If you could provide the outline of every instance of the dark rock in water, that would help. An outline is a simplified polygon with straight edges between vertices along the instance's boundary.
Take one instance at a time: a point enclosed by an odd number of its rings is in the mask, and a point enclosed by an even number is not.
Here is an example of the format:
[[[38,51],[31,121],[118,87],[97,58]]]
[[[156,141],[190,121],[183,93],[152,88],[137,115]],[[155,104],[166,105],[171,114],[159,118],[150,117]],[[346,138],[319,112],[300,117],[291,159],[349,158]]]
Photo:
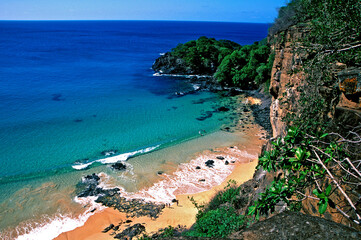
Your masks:
[[[66,99],[62,97],[62,94],[52,94],[52,100],[55,101],[63,101]]]
[[[100,178],[97,174],[93,173],[93,174],[85,176],[84,179],[86,181],[91,182],[89,181],[93,182],[98,183],[98,182],[100,179]]]
[[[159,175],[161,175],[165,172],[163,171],[158,171],[157,174]]]
[[[108,189],[104,189],[99,186],[100,177],[95,174],[84,176],[81,182],[76,185],[76,193],[79,198],[91,196],[96,196],[97,198],[94,202],[100,203],[105,206],[113,208],[121,212],[126,213],[127,217],[138,217],[147,216],[153,219],[157,218],[162,211],[166,206],[163,204],[158,204],[150,202],[146,202],[142,200],[136,199],[129,200],[125,198],[120,196],[119,188]],[[132,222],[131,220],[127,220],[126,223]]]
[[[216,111],[221,112],[226,112],[230,110],[229,108],[223,106],[216,109],[218,110]]]
[[[75,119],[74,122],[80,123],[78,122],[83,122],[83,120],[81,119]]]
[[[230,127],[225,127],[221,130],[228,132],[230,131]]]
[[[203,121],[213,116],[213,113],[210,111],[206,111],[206,112],[202,114],[203,115],[197,118],[196,119],[200,121]]]
[[[114,224],[110,224],[109,226],[105,228],[105,229],[101,232],[106,233],[112,229],[114,228]]]
[[[139,223],[135,224],[134,225],[127,228],[123,231],[115,236],[114,238],[117,239],[130,239],[130,240],[144,232],[145,232],[145,226]]]
[[[205,163],[206,166],[212,168],[214,167],[214,160],[207,160]]]
[[[111,165],[111,167],[115,170],[122,171],[126,170],[126,165],[120,162],[118,162],[116,163]]]
[[[101,154],[105,156],[110,156],[115,154],[119,151],[115,150],[105,150],[107,151],[102,151]]]
[[[224,160],[225,158],[222,156],[217,156],[216,158],[220,160]]]
[[[229,165],[229,163],[226,159],[225,164],[225,165]]]
[[[239,94],[242,92],[234,88],[230,88],[232,89],[228,89],[230,90],[222,95],[226,97],[231,97],[239,95]]]
[[[199,182],[205,182],[207,180],[203,179],[199,179]]]
[[[92,175],[88,175],[83,178],[81,182],[76,185],[76,188],[77,196],[80,197],[96,196],[100,195],[111,196],[115,195],[120,190],[119,188],[107,189],[103,189],[99,187],[98,186],[100,180],[99,176],[94,173]]]
[[[202,168],[199,166],[196,167],[197,171],[198,170]]]

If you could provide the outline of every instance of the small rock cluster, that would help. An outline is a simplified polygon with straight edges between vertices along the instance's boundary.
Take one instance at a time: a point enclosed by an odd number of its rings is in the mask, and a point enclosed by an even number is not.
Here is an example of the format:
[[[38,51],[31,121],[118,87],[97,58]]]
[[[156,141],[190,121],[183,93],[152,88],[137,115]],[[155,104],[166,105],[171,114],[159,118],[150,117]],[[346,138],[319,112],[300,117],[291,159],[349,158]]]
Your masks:
[[[104,206],[111,207],[118,210],[118,211],[126,213],[128,217],[133,217],[148,216],[154,219],[157,218],[162,211],[165,206],[164,204],[157,204],[136,199],[129,200],[125,198],[120,196],[119,188],[107,189],[102,188],[98,186],[100,180],[99,176],[94,173],[90,175],[85,176],[79,184],[77,184],[77,196],[81,198],[91,196],[97,196],[95,202],[103,204]]]

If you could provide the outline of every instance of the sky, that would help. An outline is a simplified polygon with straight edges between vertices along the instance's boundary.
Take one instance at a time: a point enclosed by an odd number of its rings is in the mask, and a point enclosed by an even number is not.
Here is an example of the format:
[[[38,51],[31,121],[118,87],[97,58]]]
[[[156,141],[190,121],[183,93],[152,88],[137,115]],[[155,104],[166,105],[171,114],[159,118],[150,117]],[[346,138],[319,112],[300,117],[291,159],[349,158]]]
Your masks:
[[[0,0],[0,20],[167,20],[190,21],[211,21],[234,22],[244,22],[271,23],[277,15],[277,8],[285,5],[287,0]]]

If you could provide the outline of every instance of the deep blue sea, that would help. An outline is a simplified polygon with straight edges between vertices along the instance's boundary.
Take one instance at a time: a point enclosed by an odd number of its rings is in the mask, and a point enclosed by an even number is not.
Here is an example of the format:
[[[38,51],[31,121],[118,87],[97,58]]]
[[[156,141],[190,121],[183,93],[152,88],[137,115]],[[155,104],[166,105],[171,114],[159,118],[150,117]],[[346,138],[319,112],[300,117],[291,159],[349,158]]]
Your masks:
[[[26,191],[28,195],[38,186],[42,186],[51,180],[59,185],[63,175],[80,172],[73,167],[89,164],[90,171],[103,163],[104,151],[115,150],[120,159],[125,159],[130,155],[166,148],[199,136],[199,130],[213,132],[227,121],[227,115],[221,113],[203,121],[195,119],[205,112],[222,105],[221,97],[213,93],[203,92],[178,98],[173,96],[175,92],[194,87],[178,78],[153,76],[152,65],[155,59],[178,44],[204,36],[235,41],[241,45],[250,44],[266,37],[268,24],[197,22],[147,21],[0,21],[0,145],[0,218],[14,218],[0,225],[0,232],[23,221],[31,219],[32,214],[41,215],[43,211],[30,208],[36,203],[20,201],[27,213],[22,216],[18,213],[13,216],[14,199],[23,197],[19,191]],[[201,99],[205,100],[203,104],[193,104]],[[49,208],[46,213],[53,212],[56,207]]]

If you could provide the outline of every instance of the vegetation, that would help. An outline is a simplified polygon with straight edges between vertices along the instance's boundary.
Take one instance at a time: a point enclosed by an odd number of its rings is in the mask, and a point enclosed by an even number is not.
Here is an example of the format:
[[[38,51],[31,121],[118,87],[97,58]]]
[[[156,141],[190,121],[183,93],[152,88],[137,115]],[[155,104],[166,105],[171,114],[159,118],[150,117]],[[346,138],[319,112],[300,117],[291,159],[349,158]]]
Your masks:
[[[256,42],[251,45],[240,46],[239,44],[226,40],[216,40],[213,38],[201,37],[197,40],[193,40],[183,44],[179,44],[176,48],[172,49],[171,55],[182,59],[186,65],[199,74],[214,74],[215,79],[221,84],[240,87],[246,89],[252,89],[267,81],[270,77],[274,54],[270,54],[270,48],[264,40],[262,43]]]
[[[234,42],[227,40],[220,40],[218,41],[213,38],[208,38],[203,36],[198,39],[187,42],[183,44],[179,44],[176,48],[172,49],[171,54],[176,57],[183,59],[186,65],[192,69],[196,72],[200,74],[213,74],[225,56],[229,55],[235,50],[239,49],[241,46]]]
[[[242,87],[241,88],[245,89],[251,89],[256,87],[265,82],[270,76],[274,58],[274,54],[270,54],[270,47],[266,45],[262,45],[256,42],[252,45],[246,45],[226,56],[221,63],[214,75],[217,81],[226,85]]]
[[[358,187],[361,183],[361,172],[357,169],[359,161],[351,160],[349,151],[350,145],[356,145],[361,143],[361,139],[359,135],[355,133],[352,140],[347,139],[338,134],[334,133],[328,134],[319,132],[314,135],[307,133],[296,127],[291,127],[284,138],[279,138],[272,143],[273,149],[265,152],[259,159],[259,163],[258,168],[262,168],[269,172],[282,172],[274,180],[264,193],[261,193],[259,200],[249,210],[249,214],[254,214],[258,220],[260,215],[274,212],[276,204],[282,201],[291,209],[295,210],[299,210],[300,204],[303,200],[309,199],[318,200],[319,214],[324,214],[328,206],[338,211],[350,220],[358,224],[361,223],[360,211],[355,207],[359,197],[356,192]],[[346,200],[337,202],[331,199],[339,199],[340,196]]]
[[[190,199],[198,210],[197,219],[196,223],[192,229],[183,235],[197,237],[227,237],[230,233],[238,230],[246,224],[245,217],[241,215],[237,214],[236,210],[233,206],[233,204],[237,199],[240,194],[240,188],[236,186],[236,181],[229,181],[227,186],[214,197],[209,204],[205,205],[200,205],[192,198]]]

